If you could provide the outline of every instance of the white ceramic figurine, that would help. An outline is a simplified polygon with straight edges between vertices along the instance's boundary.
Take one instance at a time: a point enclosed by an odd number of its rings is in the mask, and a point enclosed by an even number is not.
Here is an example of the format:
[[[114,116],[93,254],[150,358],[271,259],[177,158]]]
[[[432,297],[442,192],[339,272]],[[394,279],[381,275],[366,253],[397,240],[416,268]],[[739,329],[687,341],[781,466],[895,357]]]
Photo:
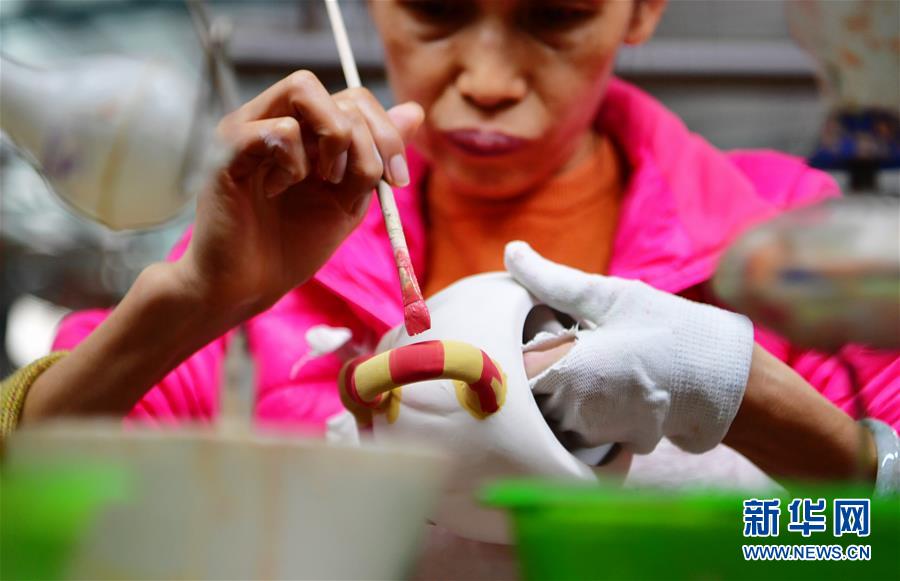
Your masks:
[[[544,320],[550,312],[506,273],[488,273],[461,280],[427,300],[432,319],[432,329],[411,338],[401,325],[384,335],[377,348],[378,356],[370,358],[368,368],[364,372],[365,358],[349,363],[342,375],[342,389],[378,382],[364,376],[379,376],[399,387],[384,394],[391,400],[379,399],[354,394],[356,404],[372,404],[356,418],[363,424],[371,424],[371,438],[380,443],[414,442],[432,444],[449,451],[459,460],[433,521],[461,536],[486,542],[508,542],[506,523],[502,514],[479,505],[476,494],[487,481],[510,476],[535,476],[594,482],[597,478],[594,466],[610,448],[573,452],[565,448],[542,415],[529,386],[523,359],[523,345],[534,337],[552,337],[541,330],[566,331],[558,322]],[[460,361],[467,358],[477,368],[468,376],[478,378],[482,371],[480,349],[487,369],[492,361],[505,377],[505,393],[500,395],[496,410],[479,411],[466,404],[466,395],[474,397],[460,380]],[[348,408],[361,410],[347,395]]]

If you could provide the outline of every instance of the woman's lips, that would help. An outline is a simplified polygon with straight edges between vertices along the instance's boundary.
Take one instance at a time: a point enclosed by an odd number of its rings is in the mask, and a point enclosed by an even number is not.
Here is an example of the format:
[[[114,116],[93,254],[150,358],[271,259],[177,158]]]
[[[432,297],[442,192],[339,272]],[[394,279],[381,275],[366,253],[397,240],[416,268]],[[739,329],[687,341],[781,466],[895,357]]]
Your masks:
[[[498,156],[512,153],[526,146],[529,142],[528,140],[498,132],[473,129],[462,129],[442,132],[443,136],[453,145],[470,155],[483,156]]]

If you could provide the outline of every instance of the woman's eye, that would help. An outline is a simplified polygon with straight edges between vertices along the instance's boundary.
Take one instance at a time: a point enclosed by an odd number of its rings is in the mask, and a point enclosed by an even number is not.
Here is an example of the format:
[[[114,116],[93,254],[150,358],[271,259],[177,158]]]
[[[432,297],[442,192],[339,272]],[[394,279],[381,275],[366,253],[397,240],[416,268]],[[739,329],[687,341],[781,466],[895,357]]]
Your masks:
[[[402,5],[405,9],[422,22],[429,25],[448,26],[458,23],[465,18],[470,7],[466,0],[403,0]]]
[[[596,9],[585,5],[559,3],[561,4],[539,2],[529,8],[528,21],[530,28],[539,31],[558,31],[573,28],[591,19],[596,13]]]

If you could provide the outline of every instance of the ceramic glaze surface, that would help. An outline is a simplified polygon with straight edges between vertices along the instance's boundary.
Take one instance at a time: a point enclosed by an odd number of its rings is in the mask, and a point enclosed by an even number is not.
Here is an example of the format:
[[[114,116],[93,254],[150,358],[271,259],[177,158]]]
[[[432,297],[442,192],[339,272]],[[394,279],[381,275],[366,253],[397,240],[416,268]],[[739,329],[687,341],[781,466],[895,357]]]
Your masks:
[[[453,381],[440,379],[409,384],[400,389],[399,408],[397,415],[375,414],[373,424],[374,437],[378,442],[423,441],[443,447],[459,459],[434,521],[464,537],[489,542],[507,542],[506,523],[501,513],[479,506],[475,497],[482,484],[498,477],[527,475],[592,481],[596,479],[592,469],[571,455],[559,442],[542,416],[529,387],[522,356],[522,333],[528,313],[539,303],[506,273],[490,273],[463,279],[427,300],[432,319],[432,329],[414,337],[409,337],[401,326],[384,335],[378,347],[379,352],[429,340],[461,341],[481,349],[500,365],[507,378],[506,401],[499,411],[483,419],[476,418],[460,405]]]

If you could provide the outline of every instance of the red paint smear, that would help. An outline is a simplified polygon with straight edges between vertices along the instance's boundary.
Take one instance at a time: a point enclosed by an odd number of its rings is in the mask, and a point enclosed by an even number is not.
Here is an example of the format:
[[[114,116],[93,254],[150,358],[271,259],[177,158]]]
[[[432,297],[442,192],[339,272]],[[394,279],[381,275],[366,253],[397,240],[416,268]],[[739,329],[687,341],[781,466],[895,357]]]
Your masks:
[[[396,383],[404,385],[438,377],[443,374],[445,362],[443,342],[437,341],[427,341],[398,348],[390,352],[389,367],[392,380]]]
[[[482,373],[478,381],[469,385],[478,397],[482,412],[488,414],[493,413],[499,410],[499,406],[496,394],[492,387],[492,381],[496,379],[498,382],[502,383],[502,378],[501,373],[484,351],[481,351],[483,362]]]
[[[405,327],[409,335],[413,336],[428,330],[431,328],[430,314],[421,293],[408,253],[403,250],[398,250],[395,255],[397,265],[400,272],[401,289],[404,307],[404,317]]]

